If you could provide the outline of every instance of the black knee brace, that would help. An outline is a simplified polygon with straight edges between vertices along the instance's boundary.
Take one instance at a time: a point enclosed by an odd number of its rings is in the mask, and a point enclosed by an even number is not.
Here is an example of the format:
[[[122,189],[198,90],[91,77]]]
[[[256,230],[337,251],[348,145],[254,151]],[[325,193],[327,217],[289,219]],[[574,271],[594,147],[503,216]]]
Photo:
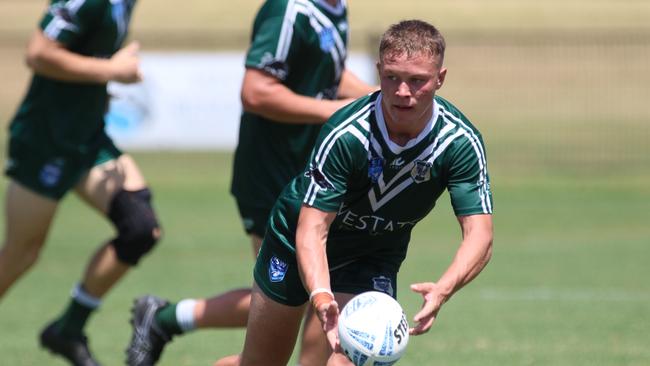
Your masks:
[[[138,191],[129,191],[121,190],[114,196],[109,209],[109,218],[114,224],[118,232],[117,237],[112,240],[112,244],[116,251],[117,256],[120,261],[132,265],[136,265],[142,256],[151,250],[158,240],[160,236],[160,232],[159,225],[152,207],[150,203],[151,199],[151,192],[146,188]]]

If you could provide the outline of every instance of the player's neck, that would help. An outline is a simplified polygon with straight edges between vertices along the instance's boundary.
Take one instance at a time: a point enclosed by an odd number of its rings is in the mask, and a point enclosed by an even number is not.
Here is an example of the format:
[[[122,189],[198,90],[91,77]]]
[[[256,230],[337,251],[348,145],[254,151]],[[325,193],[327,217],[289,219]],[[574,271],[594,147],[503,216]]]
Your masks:
[[[393,142],[400,146],[405,146],[410,141],[417,138],[422,132],[430,121],[432,114],[428,113],[421,119],[409,121],[407,120],[395,121],[388,115],[384,113],[384,119],[389,139]]]

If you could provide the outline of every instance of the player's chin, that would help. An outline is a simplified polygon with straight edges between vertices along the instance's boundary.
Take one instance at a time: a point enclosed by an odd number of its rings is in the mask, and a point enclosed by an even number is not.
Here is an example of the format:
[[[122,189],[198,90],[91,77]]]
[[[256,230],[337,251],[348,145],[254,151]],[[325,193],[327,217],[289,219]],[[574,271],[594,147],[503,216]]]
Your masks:
[[[391,115],[393,120],[397,122],[398,121],[407,121],[413,118],[414,118],[415,114],[414,112],[414,108],[406,108],[402,107],[398,108],[399,107],[395,107],[391,108]]]
[[[395,113],[403,114],[407,113],[411,113],[413,112],[415,108],[411,106],[405,106],[393,105],[392,108]]]

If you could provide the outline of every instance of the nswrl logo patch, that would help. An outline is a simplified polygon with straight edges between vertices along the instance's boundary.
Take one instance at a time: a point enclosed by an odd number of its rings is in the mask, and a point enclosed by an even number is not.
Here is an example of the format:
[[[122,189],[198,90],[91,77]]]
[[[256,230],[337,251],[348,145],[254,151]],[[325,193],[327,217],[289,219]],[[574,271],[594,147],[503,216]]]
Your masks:
[[[41,183],[44,187],[52,187],[58,184],[61,177],[65,162],[62,158],[54,158],[43,165],[39,173],[39,179]]]
[[[320,47],[324,52],[328,52],[333,48],[335,43],[333,34],[334,30],[332,28],[326,27],[321,30],[318,35],[319,37],[319,41]]]
[[[368,176],[372,182],[372,183],[376,183],[378,180],[383,171],[383,159],[379,157],[374,157],[369,160],[368,165]]]
[[[288,264],[284,262],[277,257],[273,255],[270,260],[269,267],[269,278],[271,282],[281,282],[284,278],[286,274],[288,268]]]

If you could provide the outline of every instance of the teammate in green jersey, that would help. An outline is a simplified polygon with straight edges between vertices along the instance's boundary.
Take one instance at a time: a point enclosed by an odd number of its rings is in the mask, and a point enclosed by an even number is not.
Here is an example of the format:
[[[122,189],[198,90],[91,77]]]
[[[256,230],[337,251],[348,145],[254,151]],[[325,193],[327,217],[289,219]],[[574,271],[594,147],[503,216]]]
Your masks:
[[[333,350],[338,343],[337,320],[339,309],[357,293],[378,289],[396,298],[398,270],[406,254],[412,228],[432,210],[438,197],[447,189],[462,232],[460,247],[450,265],[437,281],[412,284],[410,289],[422,295],[425,304],[414,317],[415,325],[408,331],[415,336],[429,331],[441,307],[452,295],[479,274],[491,257],[492,235],[492,202],[482,136],[460,111],[435,93],[443,84],[447,70],[443,66],[445,42],[438,29],[425,22],[410,19],[391,26],[381,38],[377,68],[381,83],[381,91],[359,99],[335,113],[321,131],[306,169],[286,187],[273,208],[254,272],[254,283],[245,343],[240,365],[286,365],[290,357],[304,311],[309,308],[316,312]],[[350,361],[340,352],[332,352],[327,365],[351,365]]]
[[[52,0],[37,30],[30,39],[27,51],[27,63],[34,73],[30,87],[9,128],[9,148],[5,171],[10,180],[6,193],[5,214],[6,231],[0,254],[0,297],[35,263],[43,246],[53,218],[61,200],[68,191],[73,190],[84,201],[114,224],[117,232],[115,237],[99,247],[87,264],[81,280],[73,289],[71,301],[63,313],[43,330],[40,337],[41,345],[77,365],[98,365],[89,351],[83,329],[89,316],[99,306],[104,295],[152,248],[159,238],[160,229],[150,202],[151,194],[135,161],[115,147],[104,131],[104,116],[109,99],[106,88],[107,82],[112,80],[127,83],[137,82],[141,79],[138,54],[139,45],[134,42],[122,48],[135,0]]]
[[[293,177],[303,170],[322,124],[337,110],[358,97],[372,92],[374,88],[362,82],[345,67],[348,35],[347,8],[345,0],[268,0],[262,6],[255,18],[251,40],[245,63],[246,68],[241,94],[243,106],[238,145],[236,150],[231,190],[236,199],[245,229],[251,238],[254,256],[258,253],[269,213],[280,192]],[[206,299],[185,299],[172,305],[154,296],[145,296],[138,299],[133,309],[134,330],[132,339],[127,349],[127,356],[129,365],[150,365],[157,361],[165,345],[173,336],[198,328],[237,327],[246,325],[251,289],[245,287]],[[316,317],[307,317],[312,319],[304,337],[300,361],[302,366],[321,365],[327,357],[328,347]]]

